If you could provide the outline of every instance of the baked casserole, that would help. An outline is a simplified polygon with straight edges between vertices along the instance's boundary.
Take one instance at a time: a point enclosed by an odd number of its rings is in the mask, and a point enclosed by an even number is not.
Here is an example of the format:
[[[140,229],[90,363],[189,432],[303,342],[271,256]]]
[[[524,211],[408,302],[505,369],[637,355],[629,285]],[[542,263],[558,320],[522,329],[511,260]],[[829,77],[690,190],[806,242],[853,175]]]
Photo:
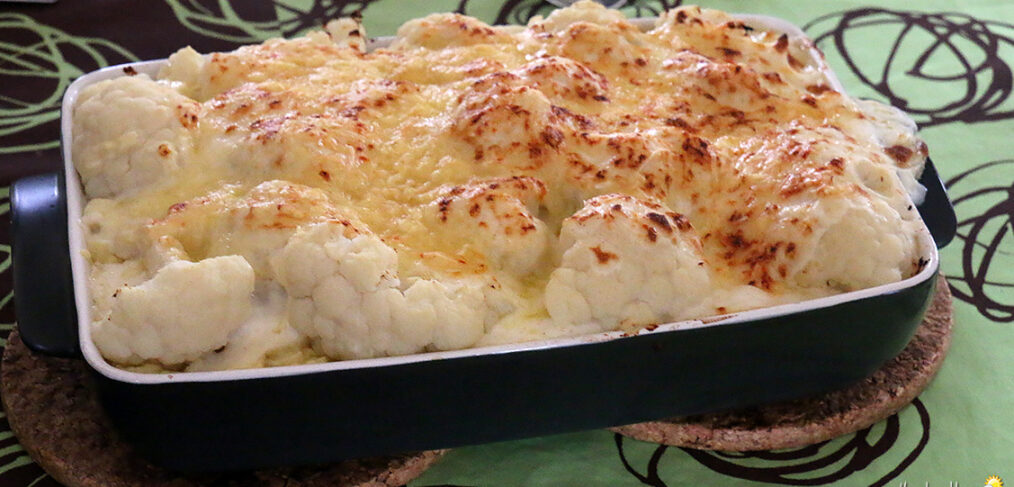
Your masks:
[[[581,2],[521,27],[491,26],[463,15],[438,14],[407,22],[387,47],[371,49],[357,19],[333,20],[323,31],[204,56],[186,47],[174,54],[156,78],[131,73],[84,88],[74,105],[72,153],[88,201],[81,219],[90,271],[92,339],[105,358],[120,367],[149,372],[236,369],[401,355],[645,327],[797,302],[898,281],[916,274],[924,264],[916,241],[925,228],[913,204],[922,190],[916,181],[928,152],[910,119],[893,108],[844,95],[809,42],[752,26],[718,11],[685,6],[665,13],[648,31],[595,2]]]

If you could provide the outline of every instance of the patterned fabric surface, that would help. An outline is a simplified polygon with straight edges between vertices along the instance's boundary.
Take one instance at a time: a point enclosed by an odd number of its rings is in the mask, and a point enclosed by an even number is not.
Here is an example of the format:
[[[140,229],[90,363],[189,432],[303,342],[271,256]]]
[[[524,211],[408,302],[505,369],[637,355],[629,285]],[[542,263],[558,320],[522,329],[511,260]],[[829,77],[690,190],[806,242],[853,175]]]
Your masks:
[[[600,430],[457,449],[410,486],[542,485],[675,486],[724,485],[884,485],[975,486],[993,474],[1014,483],[1014,319],[1014,111],[1014,1],[884,0],[876,6],[853,1],[823,2],[714,0],[703,4],[728,11],[774,15],[802,26],[823,51],[851,94],[886,101],[908,111],[919,124],[957,211],[960,235],[942,253],[942,267],[955,296],[955,333],[949,358],[933,384],[910,407],[867,430],[806,448],[745,454],[732,454],[671,448],[625,439]],[[282,0],[260,1],[200,0],[63,0],[51,5],[0,3],[0,198],[0,336],[7,336],[15,321],[12,299],[8,185],[19,177],[58,169],[59,106],[63,91],[77,76],[101,67],[135,60],[163,58],[187,43],[202,52],[222,50],[276,36],[292,36],[321,24],[326,19],[361,11],[370,36],[390,35],[402,21],[434,11],[458,11],[495,23],[523,23],[556,7],[545,0],[440,0],[420,2],[393,0]],[[0,487],[57,486],[22,450],[4,421],[0,421]],[[683,2],[679,0],[615,0],[629,16],[649,16]]]

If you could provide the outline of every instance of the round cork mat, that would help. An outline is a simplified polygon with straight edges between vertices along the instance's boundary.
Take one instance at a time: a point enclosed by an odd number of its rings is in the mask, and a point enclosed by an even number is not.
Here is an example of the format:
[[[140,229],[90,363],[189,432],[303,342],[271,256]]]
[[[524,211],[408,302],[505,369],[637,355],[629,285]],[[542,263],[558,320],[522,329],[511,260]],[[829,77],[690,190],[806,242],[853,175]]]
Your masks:
[[[940,368],[950,345],[953,323],[952,297],[945,278],[940,275],[935,294],[924,319],[907,347],[868,378],[847,388],[818,396],[732,411],[672,418],[611,428],[615,432],[635,439],[678,447],[735,452],[792,448],[813,444],[864,429],[894,414],[914,400],[927,386]]]
[[[444,450],[345,461],[324,466],[276,469],[235,473],[179,475],[154,466],[134,454],[129,446],[119,438],[101,411],[86,363],[82,360],[51,358],[30,353],[15,330],[9,337],[0,368],[0,395],[12,430],[31,457],[56,480],[69,487],[184,487],[225,486],[304,487],[366,486],[373,487],[401,486],[419,475],[444,454]]]

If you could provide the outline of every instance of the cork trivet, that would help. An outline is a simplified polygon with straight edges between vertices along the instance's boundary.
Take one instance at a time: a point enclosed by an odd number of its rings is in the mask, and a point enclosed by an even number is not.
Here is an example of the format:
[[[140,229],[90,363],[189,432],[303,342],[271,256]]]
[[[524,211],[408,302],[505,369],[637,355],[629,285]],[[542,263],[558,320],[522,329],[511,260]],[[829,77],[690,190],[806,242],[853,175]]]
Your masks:
[[[864,380],[850,387],[818,396],[726,412],[688,416],[616,427],[610,430],[635,439],[673,446],[722,451],[749,451],[794,448],[816,443],[864,429],[894,414],[914,400],[927,386],[940,368],[950,345],[953,323],[953,312],[951,295],[945,278],[940,276],[934,296],[926,315],[911,341],[901,353]]]
[[[224,486],[304,487],[365,486],[374,487],[401,486],[419,475],[444,454],[444,450],[346,461],[322,466],[278,469],[221,474],[179,475],[154,466],[134,454],[129,446],[119,438],[102,412],[84,360],[62,359],[35,355],[28,350],[15,330],[9,337],[0,369],[0,392],[11,428],[29,455],[53,478],[69,487],[185,487]]]

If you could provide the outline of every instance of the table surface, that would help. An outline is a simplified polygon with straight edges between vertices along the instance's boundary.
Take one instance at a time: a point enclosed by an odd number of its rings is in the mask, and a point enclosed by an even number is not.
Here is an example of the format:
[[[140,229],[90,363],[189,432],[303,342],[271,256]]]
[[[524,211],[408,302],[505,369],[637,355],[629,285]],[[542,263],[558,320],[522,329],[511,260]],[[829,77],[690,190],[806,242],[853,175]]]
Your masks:
[[[606,485],[610,486],[755,485],[847,485],[976,486],[994,474],[1014,483],[1014,328],[1014,128],[1014,1],[884,0],[876,7],[852,1],[824,2],[715,0],[704,5],[729,11],[775,15],[801,25],[823,51],[851,94],[887,101],[908,111],[920,126],[959,215],[959,235],[942,253],[942,266],[955,295],[955,334],[950,355],[938,377],[913,405],[870,429],[808,448],[747,454],[726,454],[670,448],[619,438],[604,430],[561,435],[457,449],[411,485]],[[52,6],[0,2],[0,219],[0,336],[6,336],[15,323],[10,279],[9,183],[24,175],[57,170],[59,102],[64,89],[75,77],[100,67],[135,60],[163,58],[187,43],[204,53],[278,36],[293,36],[330,18],[362,11],[367,32],[372,36],[391,35],[402,21],[434,11],[459,11],[493,23],[519,23],[555,8],[543,0],[442,0],[419,2],[396,0],[286,0],[258,1],[198,0],[127,1],[123,0],[60,1]],[[58,485],[27,457],[4,420],[0,422],[0,487],[51,486]],[[682,0],[628,0],[623,9],[630,16],[649,16]]]

